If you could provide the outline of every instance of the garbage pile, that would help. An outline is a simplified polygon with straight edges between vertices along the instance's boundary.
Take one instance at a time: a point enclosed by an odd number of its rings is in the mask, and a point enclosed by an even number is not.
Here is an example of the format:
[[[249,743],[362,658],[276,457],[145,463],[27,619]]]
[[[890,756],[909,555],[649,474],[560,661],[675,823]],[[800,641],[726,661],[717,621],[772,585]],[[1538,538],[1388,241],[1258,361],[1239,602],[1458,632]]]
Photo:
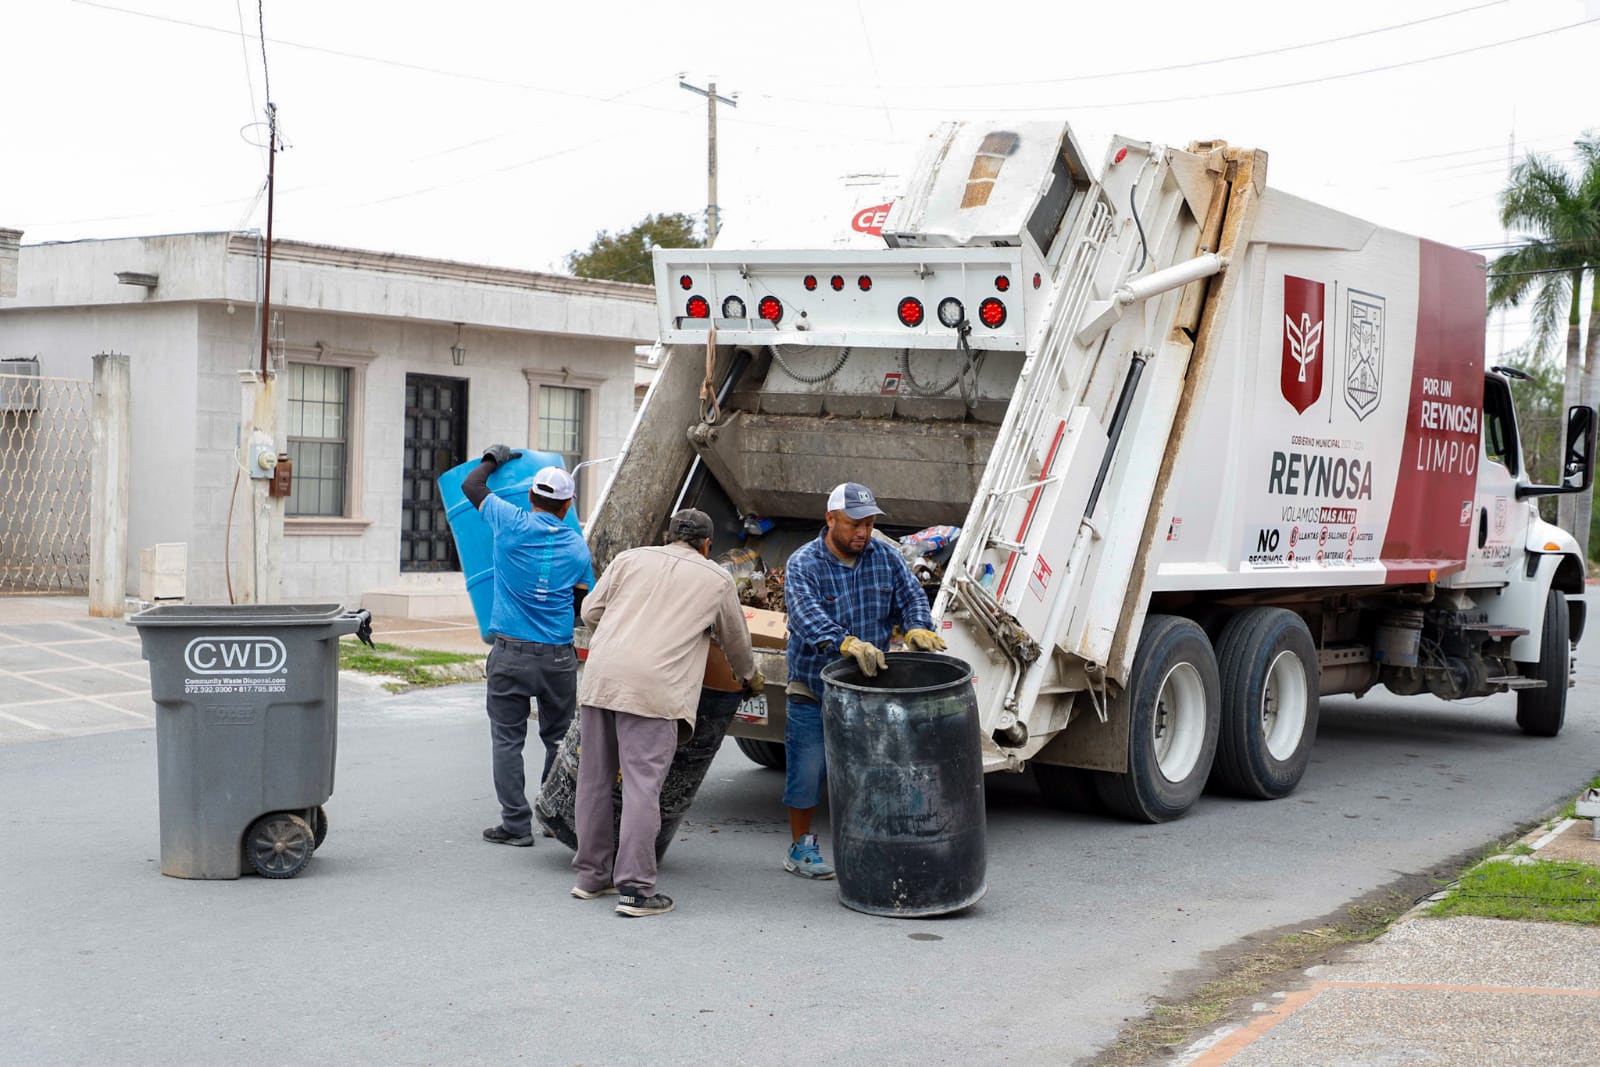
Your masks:
[[[960,527],[951,525],[935,525],[900,538],[898,544],[899,549],[909,564],[915,577],[925,586],[937,586],[942,582],[946,563],[961,532]]]
[[[783,567],[768,568],[757,550],[752,548],[740,548],[721,553],[716,562],[724,568],[734,580],[740,603],[746,606],[781,612],[785,611],[783,588]]]
[[[722,552],[715,560],[734,580],[740,604],[780,613],[785,611],[783,566],[768,567],[757,548],[743,547]],[[894,540],[882,536],[884,542],[894,544],[906,559],[915,577],[925,588],[936,589],[943,579],[946,565],[961,531],[957,525],[935,525]]]

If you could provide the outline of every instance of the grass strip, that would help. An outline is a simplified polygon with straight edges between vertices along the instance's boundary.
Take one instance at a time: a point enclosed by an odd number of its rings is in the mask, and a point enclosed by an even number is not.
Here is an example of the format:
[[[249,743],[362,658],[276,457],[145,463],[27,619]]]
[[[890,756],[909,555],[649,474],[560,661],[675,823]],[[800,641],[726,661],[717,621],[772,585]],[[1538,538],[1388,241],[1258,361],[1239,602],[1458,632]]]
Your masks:
[[[456,665],[483,662],[483,656],[432,650],[412,649],[381,642],[371,649],[351,638],[339,642],[340,669],[394,677],[399,681],[386,687],[392,690],[452,684],[464,680],[460,675],[446,669]]]
[[[1496,861],[1484,863],[1466,872],[1446,898],[1431,906],[1426,913],[1437,917],[1468,916],[1600,926],[1600,867],[1569,861],[1540,861],[1521,863]]]

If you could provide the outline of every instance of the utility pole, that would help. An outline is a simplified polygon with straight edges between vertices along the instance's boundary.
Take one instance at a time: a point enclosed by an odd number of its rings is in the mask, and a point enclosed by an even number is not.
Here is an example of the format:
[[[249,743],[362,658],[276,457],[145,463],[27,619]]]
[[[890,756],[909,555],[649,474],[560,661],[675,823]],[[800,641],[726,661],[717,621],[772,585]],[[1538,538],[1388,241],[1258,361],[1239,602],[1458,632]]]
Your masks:
[[[717,200],[717,153],[716,110],[718,102],[737,108],[737,92],[731,97],[720,96],[717,92],[715,80],[709,81],[705,89],[690,84],[680,79],[680,87],[707,98],[708,134],[708,203],[706,216],[707,224],[707,247],[713,246],[721,225]]]

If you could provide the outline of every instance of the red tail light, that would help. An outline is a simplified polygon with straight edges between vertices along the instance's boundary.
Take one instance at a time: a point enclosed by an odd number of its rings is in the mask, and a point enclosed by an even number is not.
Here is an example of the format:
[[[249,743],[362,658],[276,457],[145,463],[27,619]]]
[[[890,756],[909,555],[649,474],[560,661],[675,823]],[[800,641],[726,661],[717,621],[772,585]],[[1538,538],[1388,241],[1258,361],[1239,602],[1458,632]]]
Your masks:
[[[858,286],[860,290],[864,292],[870,290],[872,286],[872,280],[870,276],[866,275],[861,275],[858,279]]]
[[[686,313],[689,318],[705,319],[710,317],[710,305],[708,300],[702,296],[696,295],[690,297],[686,304]]]
[[[898,306],[898,317],[902,324],[908,327],[915,327],[920,325],[923,321],[925,313],[923,303],[915,297],[907,297],[900,300]]]
[[[762,297],[758,304],[758,313],[761,318],[776,324],[781,321],[783,310],[781,302],[775,296],[769,296]]]
[[[803,282],[804,288],[808,291],[814,291],[817,287],[818,281],[815,275],[808,274],[804,277]]]
[[[830,280],[830,286],[835,291],[841,291],[844,287],[844,279],[839,275],[833,275]]]
[[[1009,276],[1001,275],[995,278],[994,283],[997,291],[1004,292],[1008,291],[1010,286]]]
[[[680,276],[679,282],[680,288],[686,291],[692,288],[693,284],[691,276],[685,274]]]
[[[1007,315],[1005,305],[998,299],[990,297],[979,304],[978,316],[981,322],[987,327],[992,329],[997,328],[1005,322]]]
[[[1037,290],[1041,287],[1041,273],[1035,272],[1032,279],[1033,288]]]

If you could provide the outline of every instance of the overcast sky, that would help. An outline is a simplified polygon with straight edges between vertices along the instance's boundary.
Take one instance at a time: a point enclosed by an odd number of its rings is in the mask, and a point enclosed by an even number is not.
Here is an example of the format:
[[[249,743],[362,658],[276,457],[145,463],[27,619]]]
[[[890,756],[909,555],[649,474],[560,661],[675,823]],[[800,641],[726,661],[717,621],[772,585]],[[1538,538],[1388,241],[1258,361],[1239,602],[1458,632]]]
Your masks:
[[[241,0],[9,0],[0,7],[0,225],[23,228],[26,242],[264,226],[265,133],[257,127],[270,89],[288,149],[279,156],[276,237],[535,269],[559,269],[564,255],[653,211],[705,211],[706,100],[679,88],[679,75],[739,99],[719,112],[720,202],[730,224],[820,197],[851,172],[904,172],[926,134],[942,119],[969,117],[1059,118],[1070,123],[1097,167],[1111,133],[1171,144],[1212,137],[1268,151],[1270,184],[1384,224],[1461,246],[1502,242],[1496,211],[1510,145],[1570,160],[1572,140],[1600,123],[1600,0],[1342,0],[1338,3],[1238,0],[1230,4],[852,0],[779,3],[314,0]]]

